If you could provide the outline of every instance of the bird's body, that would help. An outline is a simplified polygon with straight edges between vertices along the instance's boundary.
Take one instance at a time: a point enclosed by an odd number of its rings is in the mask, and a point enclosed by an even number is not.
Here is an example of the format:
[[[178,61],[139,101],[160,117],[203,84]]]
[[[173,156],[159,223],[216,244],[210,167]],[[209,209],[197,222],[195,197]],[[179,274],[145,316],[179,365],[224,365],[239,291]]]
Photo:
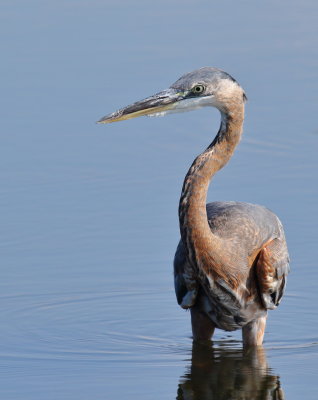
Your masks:
[[[179,242],[175,256],[174,265],[175,289],[178,302],[184,309],[193,308],[191,313],[195,313],[197,309],[196,304],[201,304],[199,314],[202,308],[215,327],[228,331],[239,329],[258,318],[266,317],[266,310],[263,305],[264,301],[259,290],[255,267],[256,257],[264,247],[278,243],[280,248],[283,265],[288,265],[288,254],[282,225],[276,215],[264,207],[248,203],[230,202],[214,202],[207,204],[207,213],[209,225],[212,233],[220,239],[220,250],[223,260],[219,261],[222,265],[220,276],[213,276],[213,271],[206,270],[202,274],[189,263],[183,241]],[[268,308],[275,308],[275,300],[267,303]],[[223,274],[223,270],[231,271],[231,278]],[[280,297],[283,287],[280,287],[276,297]],[[201,290],[204,287],[209,287],[208,291]]]
[[[104,123],[118,121],[142,115],[153,115],[190,110],[205,106],[217,107],[221,114],[221,124],[218,133],[208,148],[194,160],[185,178],[179,204],[179,216],[181,239],[175,256],[174,265],[175,286],[178,303],[184,308],[191,310],[192,329],[194,340],[206,340],[212,337],[215,327],[229,331],[242,328],[244,345],[258,345],[262,343],[266,323],[267,309],[276,308],[283,294],[289,267],[288,253],[283,228],[277,216],[264,207],[247,203],[229,202],[217,202],[206,204],[207,190],[213,175],[225,165],[231,157],[242,135],[244,115],[245,93],[238,83],[228,74],[215,68],[206,67],[184,75],[168,89],[107,116],[98,121]]]

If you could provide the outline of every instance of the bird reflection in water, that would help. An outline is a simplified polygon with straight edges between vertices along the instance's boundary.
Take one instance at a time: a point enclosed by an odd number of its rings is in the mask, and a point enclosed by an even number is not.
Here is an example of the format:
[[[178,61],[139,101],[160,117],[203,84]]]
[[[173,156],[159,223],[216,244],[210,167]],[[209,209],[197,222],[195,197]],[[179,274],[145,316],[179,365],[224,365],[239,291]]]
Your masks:
[[[178,387],[176,400],[272,400],[285,400],[284,393],[280,386],[279,376],[275,375],[268,365],[264,348],[260,347],[249,348],[248,350],[221,348],[216,348],[200,343],[194,342],[192,350],[192,361],[188,372],[181,378],[181,382]]]

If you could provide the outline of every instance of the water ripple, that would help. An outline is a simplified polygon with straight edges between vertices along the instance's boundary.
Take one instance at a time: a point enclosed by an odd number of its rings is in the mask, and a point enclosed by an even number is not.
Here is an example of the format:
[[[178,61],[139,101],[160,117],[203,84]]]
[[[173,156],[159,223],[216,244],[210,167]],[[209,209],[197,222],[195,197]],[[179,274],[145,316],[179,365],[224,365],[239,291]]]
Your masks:
[[[0,317],[4,322],[0,335],[1,343],[0,354],[3,358],[22,359],[40,359],[102,361],[150,362],[154,363],[179,361],[188,357],[191,351],[191,338],[186,336],[183,330],[184,321],[178,321],[174,314],[166,314],[166,309],[169,305],[166,294],[162,290],[157,292],[149,290],[118,290],[106,293],[56,293],[32,295],[20,294],[1,297],[2,306]],[[311,353],[317,353],[318,345],[318,337],[305,337],[286,340],[266,341],[264,347],[274,354],[306,353],[309,348]],[[215,336],[214,349],[222,349],[236,350],[241,348],[241,341],[219,331]],[[156,308],[154,304],[161,304],[161,309]],[[175,331],[182,323],[182,329]]]

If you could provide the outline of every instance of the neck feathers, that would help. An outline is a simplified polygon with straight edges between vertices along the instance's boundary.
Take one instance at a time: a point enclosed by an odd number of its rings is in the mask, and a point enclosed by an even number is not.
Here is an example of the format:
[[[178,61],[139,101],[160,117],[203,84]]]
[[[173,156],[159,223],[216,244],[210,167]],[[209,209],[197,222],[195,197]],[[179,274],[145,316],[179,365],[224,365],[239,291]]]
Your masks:
[[[235,104],[230,108],[221,111],[221,124],[218,134],[208,148],[195,159],[185,178],[179,205],[179,216],[181,237],[188,254],[188,259],[193,266],[200,271],[212,274],[215,278],[220,277],[235,286],[235,278],[234,271],[231,277],[231,268],[222,268],[225,259],[220,238],[212,233],[208,221],[206,209],[206,203],[207,193],[210,181],[216,172],[222,168],[230,159],[241,137],[244,117],[244,103]]]

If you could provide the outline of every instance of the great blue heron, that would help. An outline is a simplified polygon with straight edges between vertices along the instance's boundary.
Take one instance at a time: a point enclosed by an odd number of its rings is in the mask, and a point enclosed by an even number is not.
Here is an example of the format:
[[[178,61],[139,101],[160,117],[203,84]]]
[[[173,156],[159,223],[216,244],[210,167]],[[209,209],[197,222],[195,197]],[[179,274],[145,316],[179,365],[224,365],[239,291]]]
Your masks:
[[[144,115],[160,115],[191,110],[206,106],[216,107],[221,112],[221,123],[218,133],[210,145],[194,160],[184,180],[179,206],[179,216],[181,239],[176,251],[174,263],[175,290],[179,305],[185,309],[190,309],[193,335],[194,340],[210,340],[216,327],[228,331],[242,328],[243,345],[262,345],[266,322],[267,310],[276,308],[282,297],[289,268],[289,257],[282,224],[276,215],[264,207],[257,205],[232,201],[228,202],[213,202],[206,205],[207,190],[211,179],[230,159],[241,137],[244,117],[244,108],[246,97],[243,89],[229,74],[216,68],[205,67],[184,75],[167,89],[143,100],[128,106],[104,117],[98,122],[107,123],[124,120]]]

